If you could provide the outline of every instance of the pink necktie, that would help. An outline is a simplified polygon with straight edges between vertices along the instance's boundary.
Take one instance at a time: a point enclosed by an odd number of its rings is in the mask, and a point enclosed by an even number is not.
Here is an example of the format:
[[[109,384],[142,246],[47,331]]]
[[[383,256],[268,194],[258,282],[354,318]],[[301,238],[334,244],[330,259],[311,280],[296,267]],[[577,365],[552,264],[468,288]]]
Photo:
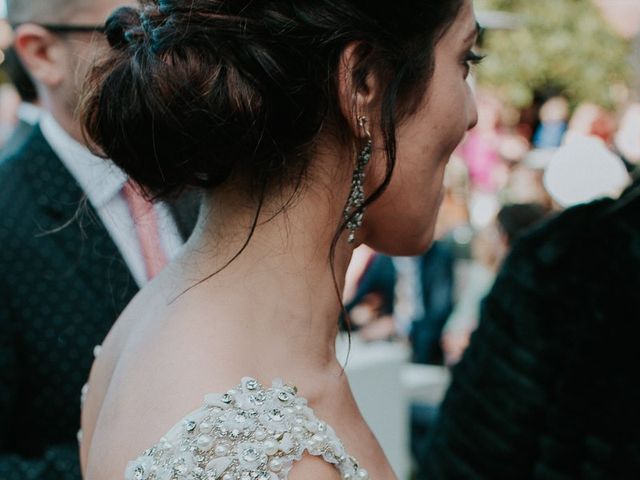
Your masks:
[[[123,196],[128,205],[130,213],[134,221],[137,236],[146,269],[147,279],[150,280],[158,274],[168,262],[167,255],[162,246],[160,236],[159,225],[157,215],[152,203],[146,200],[141,193],[139,187],[130,180],[125,183],[122,189]]]

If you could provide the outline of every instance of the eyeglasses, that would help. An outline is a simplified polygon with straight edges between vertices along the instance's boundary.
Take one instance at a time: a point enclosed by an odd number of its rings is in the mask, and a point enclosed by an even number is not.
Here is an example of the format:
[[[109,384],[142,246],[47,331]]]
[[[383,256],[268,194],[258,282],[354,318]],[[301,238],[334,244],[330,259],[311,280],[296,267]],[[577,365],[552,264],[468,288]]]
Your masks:
[[[51,32],[60,34],[71,33],[104,33],[106,28],[102,25],[62,24],[34,23],[35,24]],[[23,23],[16,23],[11,25],[14,30],[21,25],[33,22],[25,22]]]

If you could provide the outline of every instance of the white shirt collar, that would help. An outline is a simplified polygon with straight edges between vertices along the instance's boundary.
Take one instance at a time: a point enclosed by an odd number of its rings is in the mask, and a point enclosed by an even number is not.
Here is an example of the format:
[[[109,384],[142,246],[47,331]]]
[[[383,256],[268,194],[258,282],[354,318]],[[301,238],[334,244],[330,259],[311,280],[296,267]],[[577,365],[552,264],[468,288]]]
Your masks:
[[[119,168],[109,161],[94,155],[85,147],[72,138],[56,121],[50,113],[43,111],[40,121],[40,128],[46,140],[86,194],[93,207],[97,209],[103,207],[112,199],[118,195],[127,179],[126,175]]]
[[[23,121],[31,125],[37,124],[41,114],[40,108],[30,103],[26,102],[21,102],[18,109],[17,114],[18,118]]]

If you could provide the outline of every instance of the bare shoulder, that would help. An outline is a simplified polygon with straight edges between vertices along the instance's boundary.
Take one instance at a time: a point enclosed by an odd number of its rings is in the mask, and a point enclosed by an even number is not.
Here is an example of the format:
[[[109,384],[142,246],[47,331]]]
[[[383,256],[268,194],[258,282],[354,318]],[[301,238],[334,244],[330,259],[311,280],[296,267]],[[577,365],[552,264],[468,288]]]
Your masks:
[[[288,476],[288,480],[341,480],[341,475],[335,466],[323,460],[322,458],[309,455],[305,455],[302,460],[296,463]]]
[[[87,382],[83,390],[83,398],[81,414],[80,460],[83,472],[87,467],[96,426],[110,382],[124,343],[127,337],[126,333],[127,325],[121,316],[116,322],[101,345],[96,345],[94,352],[95,359],[91,368]]]

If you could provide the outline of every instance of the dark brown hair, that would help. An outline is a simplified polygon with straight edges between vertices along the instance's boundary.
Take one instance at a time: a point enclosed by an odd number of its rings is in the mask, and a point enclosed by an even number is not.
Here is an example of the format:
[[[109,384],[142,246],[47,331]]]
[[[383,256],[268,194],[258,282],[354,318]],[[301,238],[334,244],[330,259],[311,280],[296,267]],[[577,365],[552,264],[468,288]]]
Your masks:
[[[279,185],[300,185],[308,166],[314,141],[326,127],[343,137],[349,129],[339,107],[337,73],[340,57],[347,45],[358,41],[359,65],[355,75],[362,81],[368,73],[376,73],[385,86],[381,118],[371,120],[381,125],[388,162],[388,178],[395,162],[395,125],[420,101],[433,68],[435,44],[456,17],[464,0],[425,0],[386,2],[371,0],[248,0],[145,0],[139,8],[121,7],[107,20],[106,33],[113,52],[89,76],[83,110],[83,124],[89,139],[154,197],[167,197],[189,187],[213,189],[231,177],[244,179],[259,200],[269,188]],[[379,195],[390,178],[367,201]]]

